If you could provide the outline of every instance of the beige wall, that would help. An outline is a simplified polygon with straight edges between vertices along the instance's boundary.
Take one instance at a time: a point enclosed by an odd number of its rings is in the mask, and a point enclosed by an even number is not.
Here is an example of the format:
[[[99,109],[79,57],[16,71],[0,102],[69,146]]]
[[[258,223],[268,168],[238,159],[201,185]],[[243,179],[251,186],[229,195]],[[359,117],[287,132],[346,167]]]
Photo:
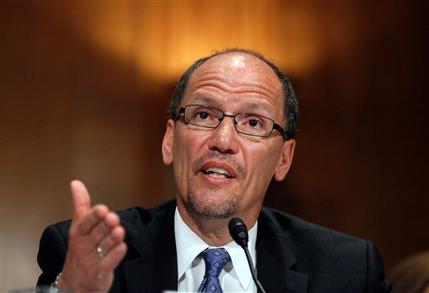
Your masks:
[[[354,0],[348,1],[214,1],[204,5],[197,1],[3,1],[0,7],[0,290],[33,286],[39,272],[35,260],[40,235],[45,225],[70,217],[70,202],[67,187],[71,179],[80,178],[88,184],[95,202],[105,202],[115,209],[138,205],[151,206],[174,195],[171,171],[161,164],[160,147],[170,93],[179,72],[193,60],[215,49],[238,46],[255,48],[275,61],[291,75],[302,103],[302,116],[296,156],[290,175],[284,183],[272,185],[267,204],[342,231],[374,240],[381,252],[388,268],[405,255],[429,248],[429,205],[427,177],[429,131],[428,104],[428,44],[425,29],[428,8],[424,1],[414,1],[410,4]]]

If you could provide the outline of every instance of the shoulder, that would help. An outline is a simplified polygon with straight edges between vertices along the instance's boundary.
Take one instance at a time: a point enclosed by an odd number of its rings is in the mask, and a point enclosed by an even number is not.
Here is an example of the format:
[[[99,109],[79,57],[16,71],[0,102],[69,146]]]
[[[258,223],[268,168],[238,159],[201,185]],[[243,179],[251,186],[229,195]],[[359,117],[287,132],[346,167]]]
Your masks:
[[[261,212],[259,220],[262,226],[269,227],[274,230],[276,234],[286,237],[291,240],[301,240],[307,242],[325,243],[328,244],[332,242],[340,241],[344,244],[350,243],[354,245],[361,245],[365,246],[367,241],[363,239],[353,236],[309,222],[295,216],[270,208],[264,207]]]
[[[130,208],[123,210],[117,212],[121,220],[121,223],[125,229],[127,233],[127,237],[135,237],[144,232],[148,232],[155,231],[161,228],[173,227],[174,219],[174,214],[176,206],[176,200],[171,200],[161,204],[153,208],[147,209],[140,207],[136,207]]]
[[[126,236],[125,241],[129,244],[136,243],[135,248],[129,247],[126,258],[131,258],[138,254],[137,250],[142,246],[148,247],[150,245],[143,241],[149,242],[153,240],[159,241],[161,237],[167,238],[166,233],[173,234],[174,228],[174,214],[176,203],[173,200],[150,209],[146,209],[139,207],[128,208],[117,212],[120,218],[122,226],[126,229]],[[62,268],[67,250],[68,236],[71,223],[71,219],[50,225],[46,228],[43,233],[40,241],[37,259],[42,272],[38,281],[38,285],[48,285],[52,283]],[[145,237],[138,237],[141,235],[145,235]],[[142,238],[142,242],[137,242]]]
[[[328,264],[341,267],[345,264],[353,264],[355,267],[366,268],[369,254],[378,254],[370,241],[311,223],[297,217],[269,208],[263,208],[261,212],[259,223],[261,229],[271,229],[272,233],[300,260],[302,264],[307,264],[313,266],[316,264],[320,264],[324,266]]]
[[[176,205],[176,200],[171,200],[152,208],[133,207],[117,211],[115,212],[119,215],[121,223],[125,229],[127,238],[133,238],[140,234],[143,230],[147,229],[158,228],[162,223],[164,221],[175,220],[173,218]],[[71,220],[66,220],[48,226],[43,233],[42,239],[47,238],[51,239],[56,238],[61,239],[67,242],[69,228],[70,230]]]
[[[384,274],[383,263],[377,250],[371,241],[349,235],[306,221],[294,216],[269,208],[263,208],[258,221],[258,234],[271,239],[271,243],[277,242],[276,246],[277,250],[290,251],[297,261],[294,266],[295,270],[310,276],[310,287],[317,288],[320,284],[321,288],[337,288],[329,292],[349,292],[344,288],[362,288],[364,292],[390,292],[390,286],[384,282]]]

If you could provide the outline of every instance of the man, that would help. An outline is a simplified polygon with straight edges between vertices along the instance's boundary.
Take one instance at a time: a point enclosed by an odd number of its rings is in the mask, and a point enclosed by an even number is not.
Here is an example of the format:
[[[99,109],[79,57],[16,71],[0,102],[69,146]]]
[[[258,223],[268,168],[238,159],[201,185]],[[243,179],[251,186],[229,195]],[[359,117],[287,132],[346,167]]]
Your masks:
[[[168,121],[162,145],[163,162],[173,166],[177,190],[176,200],[150,210],[135,208],[115,213],[103,205],[91,207],[89,193],[80,181],[70,183],[75,212],[72,221],[49,226],[42,236],[38,260],[43,272],[39,279],[39,284],[52,284],[65,291],[82,292],[160,292],[166,289],[184,291],[208,291],[210,286],[218,292],[256,292],[243,251],[233,242],[228,230],[228,222],[233,217],[241,217],[249,228],[249,247],[256,264],[257,276],[267,292],[385,292],[382,264],[373,245],[369,242],[326,229],[274,210],[262,208],[263,200],[271,179],[284,180],[294,155],[297,108],[297,101],[291,85],[285,76],[271,63],[254,52],[238,49],[234,49],[201,59],[185,72],[175,90],[170,107],[171,117]],[[210,260],[217,257],[218,268],[213,267]]]

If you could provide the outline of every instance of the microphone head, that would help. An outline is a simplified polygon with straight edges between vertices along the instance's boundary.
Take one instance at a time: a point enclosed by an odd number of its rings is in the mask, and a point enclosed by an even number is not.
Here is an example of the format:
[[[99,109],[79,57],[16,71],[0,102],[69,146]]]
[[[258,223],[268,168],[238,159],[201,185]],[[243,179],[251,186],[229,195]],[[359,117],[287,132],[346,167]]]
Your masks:
[[[238,218],[232,218],[229,222],[228,226],[230,234],[235,242],[243,248],[247,248],[248,238],[248,232],[247,227],[242,219]]]

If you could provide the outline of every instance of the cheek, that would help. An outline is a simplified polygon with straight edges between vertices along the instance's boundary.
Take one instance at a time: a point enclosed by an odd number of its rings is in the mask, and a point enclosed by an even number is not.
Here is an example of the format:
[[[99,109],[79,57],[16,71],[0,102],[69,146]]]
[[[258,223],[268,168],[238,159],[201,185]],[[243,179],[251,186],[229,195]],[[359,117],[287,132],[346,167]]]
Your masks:
[[[187,151],[183,144],[181,140],[176,140],[173,150],[174,150],[174,154],[173,167],[176,186],[178,189],[179,194],[187,194],[188,186],[188,170],[187,166],[191,164],[188,160],[188,156],[186,152]]]
[[[175,143],[174,148],[174,161],[173,159],[174,168],[176,175],[181,176],[183,175],[182,172],[185,171],[187,165],[188,157],[188,153],[187,155],[188,150],[186,149],[185,145],[182,140],[178,139]]]
[[[247,165],[248,171],[254,170],[254,176],[253,180],[264,181],[270,181],[274,174],[276,169],[279,158],[279,154],[280,150],[274,146],[268,147],[265,145],[257,145],[252,147],[248,147],[246,150],[247,154],[247,159],[248,163]]]
[[[176,174],[181,177],[185,177],[192,172],[192,163],[197,159],[198,153],[198,146],[202,144],[197,140],[197,136],[190,133],[182,133],[179,132],[173,148],[174,150],[174,161],[173,159],[174,169]]]

